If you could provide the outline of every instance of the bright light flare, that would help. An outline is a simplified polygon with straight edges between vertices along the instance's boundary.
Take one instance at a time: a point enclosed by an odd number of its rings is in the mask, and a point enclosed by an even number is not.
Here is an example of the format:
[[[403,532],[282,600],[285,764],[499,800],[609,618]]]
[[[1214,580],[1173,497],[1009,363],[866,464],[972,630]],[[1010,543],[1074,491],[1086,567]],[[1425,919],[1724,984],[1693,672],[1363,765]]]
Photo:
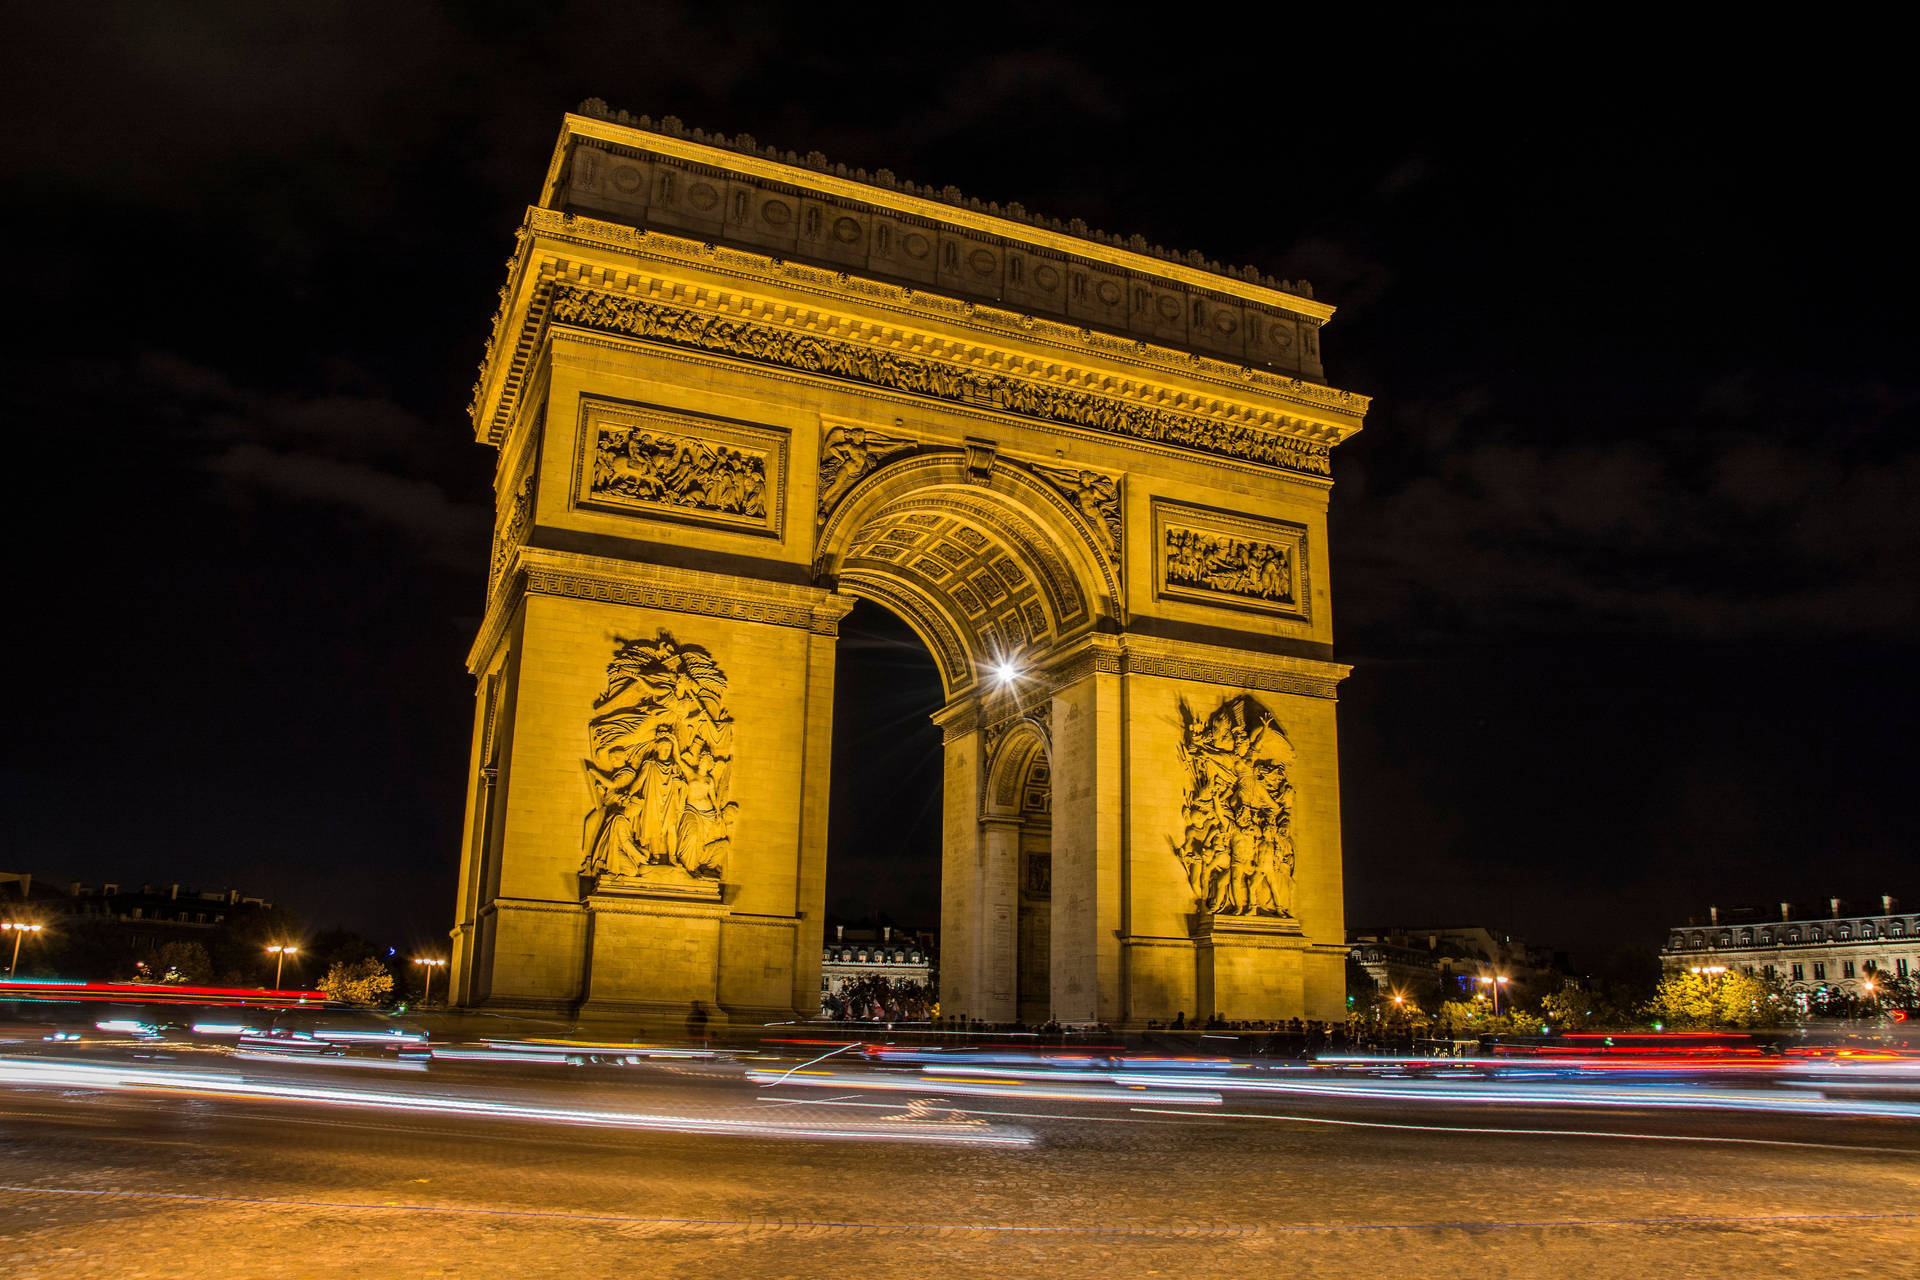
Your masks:
[[[1021,668],[1011,659],[1002,658],[994,662],[991,667],[991,673],[996,681],[1003,686],[1010,686],[1018,680],[1021,674]]]

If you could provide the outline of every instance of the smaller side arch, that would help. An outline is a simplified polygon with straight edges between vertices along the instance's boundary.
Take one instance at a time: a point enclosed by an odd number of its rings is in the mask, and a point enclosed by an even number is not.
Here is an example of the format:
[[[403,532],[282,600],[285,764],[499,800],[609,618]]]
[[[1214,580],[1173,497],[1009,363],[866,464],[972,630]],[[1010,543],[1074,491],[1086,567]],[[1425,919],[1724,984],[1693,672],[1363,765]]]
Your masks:
[[[1037,759],[1042,760],[1051,768],[1052,750],[1048,728],[1035,717],[1023,716],[983,731],[989,737],[983,752],[984,774],[981,796],[982,817],[1017,817],[1021,815],[1023,787]]]

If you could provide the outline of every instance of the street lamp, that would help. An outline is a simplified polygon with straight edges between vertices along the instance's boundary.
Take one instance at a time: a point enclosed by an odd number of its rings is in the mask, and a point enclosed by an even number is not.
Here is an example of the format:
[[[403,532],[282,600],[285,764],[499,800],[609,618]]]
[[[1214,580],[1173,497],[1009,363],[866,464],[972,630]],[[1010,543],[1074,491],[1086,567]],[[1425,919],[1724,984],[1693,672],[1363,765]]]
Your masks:
[[[1509,979],[1505,974],[1495,976],[1481,976],[1476,980],[1480,983],[1490,986],[1492,991],[1493,1015],[1496,1019],[1499,1015],[1500,991],[1508,983]]]
[[[39,933],[44,929],[44,925],[21,922],[0,922],[0,931],[9,931],[14,934],[12,956],[7,973],[10,980],[14,975],[21,945],[27,933]]]
[[[446,965],[447,961],[442,958],[425,958],[415,957],[412,963],[425,968],[425,988],[423,992],[422,1007],[426,1007],[430,1002],[430,996],[432,979],[435,969]]]
[[[269,952],[277,955],[275,989],[279,989],[285,960],[288,955],[297,954],[299,950],[297,946],[285,945],[272,945],[265,948]]]

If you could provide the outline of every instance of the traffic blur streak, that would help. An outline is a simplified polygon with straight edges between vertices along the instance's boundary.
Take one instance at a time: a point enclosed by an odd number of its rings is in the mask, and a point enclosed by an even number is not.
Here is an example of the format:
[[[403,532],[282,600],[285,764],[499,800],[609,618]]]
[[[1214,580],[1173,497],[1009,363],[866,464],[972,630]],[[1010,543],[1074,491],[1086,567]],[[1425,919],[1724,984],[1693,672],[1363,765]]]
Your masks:
[[[708,1049],[631,1043],[553,1039],[514,1040],[510,1039],[485,1039],[473,1044],[434,1046],[430,1052],[435,1061],[499,1062],[521,1064],[546,1064],[580,1066],[637,1066],[656,1060],[711,1062],[732,1061],[733,1054]]]
[[[0,1057],[0,1086],[245,1099],[319,1107],[366,1108],[402,1112],[414,1116],[460,1117],[694,1134],[818,1140],[856,1140],[1020,1147],[1031,1144],[1031,1135],[1021,1129],[966,1120],[930,1121],[909,1117],[878,1120],[868,1123],[765,1119],[743,1120],[720,1115],[678,1114],[569,1107],[465,1096],[449,1090],[397,1092],[315,1083],[309,1078],[285,1084],[219,1071],[185,1071],[158,1066]]]
[[[1155,1101],[1185,1093],[1215,1107],[1226,1094],[1308,1096],[1329,1100],[1420,1104],[1763,1111],[1804,1115],[1920,1119],[1920,1055],[1895,1051],[1806,1049],[1763,1051],[1737,1035],[1583,1037],[1572,1044],[1499,1046],[1495,1056],[1456,1059],[1343,1056],[1274,1064],[1214,1057],[1131,1055],[1117,1046],[1054,1051],[843,1044],[821,1059],[857,1050],[859,1059],[884,1069],[864,1072],[810,1067],[749,1073],[758,1084],[927,1094],[1044,1098],[1067,1101]]]
[[[1117,1102],[1216,1107],[1222,1102],[1219,1092],[1152,1088],[1148,1083],[1119,1081],[1110,1073],[1068,1071],[1021,1073],[965,1068],[954,1074],[923,1074],[836,1070],[748,1071],[748,1079],[764,1086],[792,1086],[956,1096],[975,1096],[1073,1102]]]

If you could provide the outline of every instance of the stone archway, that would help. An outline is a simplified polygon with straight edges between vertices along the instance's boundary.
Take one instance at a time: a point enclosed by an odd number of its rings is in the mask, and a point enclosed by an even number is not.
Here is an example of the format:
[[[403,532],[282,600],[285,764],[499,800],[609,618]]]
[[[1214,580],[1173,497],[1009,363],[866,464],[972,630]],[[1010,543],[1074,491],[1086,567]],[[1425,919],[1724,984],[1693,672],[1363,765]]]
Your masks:
[[[713,1017],[776,1021],[813,1013],[819,986],[836,626],[856,597],[893,610],[923,638],[942,672],[942,1007],[974,1018],[1122,1024],[1216,1011],[1232,1018],[1340,1017],[1344,1008],[1339,809],[1326,536],[1331,448],[1360,427],[1366,399],[1321,383],[1318,331],[1333,311],[1301,289],[904,187],[630,120],[568,116],[542,194],[522,228],[472,406],[477,437],[500,450],[486,614],[468,660],[479,687],[452,965],[459,1004],[681,1018],[698,1003]]]
[[[1041,1024],[1052,1017],[1052,768],[1046,721],[1050,704],[987,731],[984,742],[978,858],[982,891],[959,900],[951,908],[953,915],[976,914],[975,935],[985,940],[958,996],[969,999],[984,1020]]]

